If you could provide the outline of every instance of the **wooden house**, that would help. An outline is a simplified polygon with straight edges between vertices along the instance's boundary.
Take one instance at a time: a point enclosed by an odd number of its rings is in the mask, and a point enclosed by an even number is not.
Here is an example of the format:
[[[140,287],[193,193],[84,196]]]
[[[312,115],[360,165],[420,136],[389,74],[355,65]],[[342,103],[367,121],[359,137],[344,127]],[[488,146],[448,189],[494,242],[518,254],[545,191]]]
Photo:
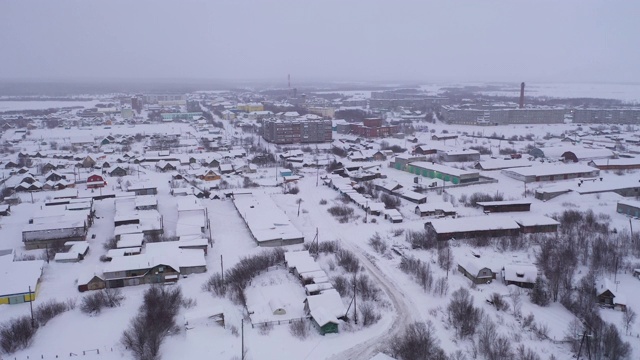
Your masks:
[[[492,282],[496,277],[496,273],[490,268],[489,264],[482,260],[481,258],[473,256],[467,256],[462,259],[458,264],[458,269],[463,275],[471,280],[475,284],[488,284]]]
[[[614,309],[624,311],[626,310],[627,301],[625,296],[618,292],[617,285],[607,279],[603,279],[596,282],[596,296],[597,302],[600,306]]]
[[[178,282],[179,268],[177,265],[169,265],[150,257],[142,255],[117,257],[113,258],[112,261],[106,264],[103,270],[103,274],[106,285],[106,287],[113,288],[138,285],[143,284],[161,284]]]
[[[346,310],[340,296],[336,290],[328,290],[317,295],[309,296],[308,295],[304,302],[305,308],[305,313],[309,315],[313,324],[323,336],[328,333],[337,333],[339,330],[339,319],[344,319],[346,316]]]
[[[88,176],[86,184],[88,189],[101,188],[107,185],[107,183],[102,175],[94,173]]]
[[[213,170],[209,169],[204,171],[197,175],[197,178],[204,181],[212,181],[221,179],[221,176],[218,174]]]
[[[117,166],[110,171],[109,172],[109,176],[114,177],[119,177],[126,176],[127,174],[127,170],[119,166]]]
[[[173,171],[177,170],[177,163],[162,160],[157,162],[155,166],[157,170],[161,171],[162,172]]]
[[[93,274],[88,276],[87,278],[81,276],[78,280],[78,291],[81,292],[93,290],[98,290],[106,288],[106,282],[101,276]]]

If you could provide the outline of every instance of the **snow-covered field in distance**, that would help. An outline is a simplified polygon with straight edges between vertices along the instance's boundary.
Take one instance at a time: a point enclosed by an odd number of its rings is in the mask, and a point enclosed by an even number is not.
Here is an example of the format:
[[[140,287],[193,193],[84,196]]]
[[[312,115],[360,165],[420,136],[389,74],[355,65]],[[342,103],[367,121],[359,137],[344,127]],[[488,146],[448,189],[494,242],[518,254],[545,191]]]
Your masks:
[[[575,84],[568,83],[564,84],[560,83],[556,84],[546,83],[542,84],[532,83],[526,83],[524,96],[562,98],[595,98],[614,99],[632,103],[636,103],[640,102],[640,84]],[[519,96],[520,87],[518,83],[512,86],[506,87],[502,90],[492,91],[484,91],[480,94],[495,96]]]
[[[86,108],[94,107],[99,101],[95,100],[85,101],[57,101],[59,100],[47,101],[38,100],[32,101],[17,101],[12,100],[8,101],[0,101],[0,112],[5,111],[32,110],[42,110],[52,108],[58,108],[80,106]]]

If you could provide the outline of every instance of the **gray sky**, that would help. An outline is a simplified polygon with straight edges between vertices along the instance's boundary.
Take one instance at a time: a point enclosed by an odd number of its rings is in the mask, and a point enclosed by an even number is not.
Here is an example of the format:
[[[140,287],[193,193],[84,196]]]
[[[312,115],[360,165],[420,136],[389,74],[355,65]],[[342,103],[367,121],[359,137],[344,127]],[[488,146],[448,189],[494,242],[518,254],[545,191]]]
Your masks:
[[[293,79],[339,81],[401,81],[434,82],[450,81],[625,82],[640,83],[640,20],[640,0],[607,1],[393,1],[365,0],[267,1],[192,1],[135,0],[19,1],[0,0],[0,78],[64,79],[111,78],[146,79],[190,78],[260,80],[284,79],[290,73]]]

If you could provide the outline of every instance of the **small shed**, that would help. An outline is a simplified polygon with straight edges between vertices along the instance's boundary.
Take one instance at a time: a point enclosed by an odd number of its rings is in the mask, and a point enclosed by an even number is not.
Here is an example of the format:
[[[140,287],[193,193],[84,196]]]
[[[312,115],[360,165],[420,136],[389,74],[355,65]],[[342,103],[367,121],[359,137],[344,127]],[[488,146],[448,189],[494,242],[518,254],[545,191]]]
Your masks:
[[[386,219],[393,223],[402,223],[403,219],[403,218],[400,212],[396,209],[386,209],[385,212],[385,219]]]
[[[368,203],[368,208],[366,209],[369,214],[372,215],[380,215],[384,212],[385,208],[385,207],[384,203],[380,202],[370,202],[372,203]]]
[[[0,216],[9,216],[10,214],[10,205],[8,204],[1,204],[0,207]]]
[[[273,314],[274,315],[286,315],[286,310],[282,301],[278,298],[271,298],[268,303]]]
[[[527,264],[510,264],[504,266],[503,270],[503,278],[506,285],[515,285],[522,288],[526,288],[530,289],[534,286],[536,279],[538,275],[537,267],[535,265]]]

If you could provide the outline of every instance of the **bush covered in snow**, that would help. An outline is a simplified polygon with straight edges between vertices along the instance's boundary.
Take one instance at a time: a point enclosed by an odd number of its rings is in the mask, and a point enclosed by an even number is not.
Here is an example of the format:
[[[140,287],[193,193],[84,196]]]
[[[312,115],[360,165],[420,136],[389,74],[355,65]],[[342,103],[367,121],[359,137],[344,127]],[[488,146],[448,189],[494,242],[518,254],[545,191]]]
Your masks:
[[[93,292],[83,297],[80,305],[80,309],[83,313],[92,314],[99,314],[104,307],[111,308],[120,306],[125,297],[120,289],[109,288]]]
[[[289,328],[291,335],[299,339],[304,340],[309,336],[310,332],[310,328],[309,321],[305,319],[297,319],[290,322]]]
[[[133,318],[129,326],[123,334],[121,341],[126,348],[133,353],[135,359],[140,360],[153,360],[159,358],[159,349],[165,337],[171,333],[179,331],[175,322],[175,318],[183,302],[182,292],[180,287],[153,286],[144,292],[143,304],[140,308],[137,316]]]

